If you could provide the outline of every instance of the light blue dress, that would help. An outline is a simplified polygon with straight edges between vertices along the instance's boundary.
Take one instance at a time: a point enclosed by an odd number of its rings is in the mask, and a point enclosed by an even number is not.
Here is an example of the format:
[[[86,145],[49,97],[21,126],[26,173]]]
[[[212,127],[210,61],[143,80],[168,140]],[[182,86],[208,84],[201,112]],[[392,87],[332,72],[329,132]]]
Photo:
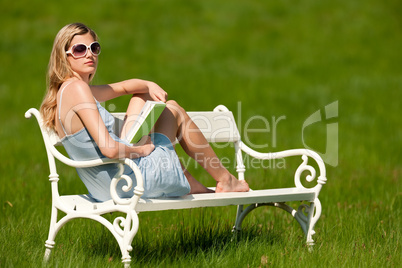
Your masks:
[[[165,135],[158,133],[154,133],[150,135],[156,149],[149,156],[132,159],[138,166],[143,176],[144,182],[144,194],[141,198],[175,197],[185,195],[190,192],[190,186],[183,172],[180,162],[171,142]],[[118,170],[117,164],[107,164],[101,166],[85,168],[77,168],[78,174],[88,190],[91,197],[98,201],[105,201],[111,199],[110,190],[111,180]],[[66,135],[61,141],[66,151],[71,159],[81,161],[105,158],[89,133],[85,127],[79,131],[71,135]],[[114,140],[128,145],[128,143],[121,139],[113,132],[114,118],[109,112],[96,101],[99,112],[111,136]],[[131,197],[134,191],[125,192],[120,189],[126,183],[122,179],[119,183],[117,192],[121,198]],[[135,176],[132,170],[126,166],[124,173],[132,178],[135,186]],[[64,132],[66,132],[63,125],[60,120]],[[59,102],[62,102],[62,94]]]

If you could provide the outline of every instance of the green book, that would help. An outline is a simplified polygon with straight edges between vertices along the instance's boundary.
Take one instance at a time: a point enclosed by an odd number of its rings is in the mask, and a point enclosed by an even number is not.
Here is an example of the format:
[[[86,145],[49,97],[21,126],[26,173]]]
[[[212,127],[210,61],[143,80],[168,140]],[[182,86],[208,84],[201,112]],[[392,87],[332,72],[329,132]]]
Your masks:
[[[152,101],[146,101],[139,115],[130,129],[125,138],[125,140],[131,143],[135,143],[139,142],[142,137],[149,134],[154,125],[165,108],[166,104],[162,102]]]

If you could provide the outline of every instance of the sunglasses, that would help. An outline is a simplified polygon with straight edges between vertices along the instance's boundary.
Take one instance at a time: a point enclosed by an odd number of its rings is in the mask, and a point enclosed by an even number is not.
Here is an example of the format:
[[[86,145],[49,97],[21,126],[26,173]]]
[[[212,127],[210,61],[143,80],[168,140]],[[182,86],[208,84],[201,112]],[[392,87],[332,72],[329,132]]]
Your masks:
[[[87,46],[84,44],[76,44],[72,46],[71,50],[67,51],[66,50],[66,54],[70,54],[75,58],[81,58],[86,56],[89,49],[94,56],[98,56],[100,54],[101,50],[100,44],[96,41]]]

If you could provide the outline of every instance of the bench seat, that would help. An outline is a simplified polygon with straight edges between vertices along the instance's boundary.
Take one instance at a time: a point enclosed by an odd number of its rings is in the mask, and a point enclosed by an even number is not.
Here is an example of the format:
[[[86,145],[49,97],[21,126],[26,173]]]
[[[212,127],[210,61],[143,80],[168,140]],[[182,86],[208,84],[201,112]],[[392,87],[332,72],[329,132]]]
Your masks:
[[[259,204],[285,202],[298,201],[313,201],[316,197],[315,191],[308,189],[301,189],[294,187],[292,188],[271,189],[265,190],[258,190],[240,193],[239,192],[223,193],[209,193],[188,195],[181,197],[176,197],[152,199],[140,199],[135,208],[136,212],[156,211],[180,209],[186,209],[204,207],[213,207],[235,205]],[[66,195],[60,197],[69,208],[77,211],[86,211],[91,208],[94,210],[108,210],[109,207],[115,211],[115,203],[111,200],[104,202],[97,202],[95,201],[87,195]]]

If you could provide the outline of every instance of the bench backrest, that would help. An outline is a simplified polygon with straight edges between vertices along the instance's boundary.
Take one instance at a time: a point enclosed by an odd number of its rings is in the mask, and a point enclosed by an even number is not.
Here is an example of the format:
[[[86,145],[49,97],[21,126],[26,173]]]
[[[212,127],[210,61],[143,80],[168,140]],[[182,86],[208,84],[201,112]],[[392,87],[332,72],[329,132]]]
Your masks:
[[[221,142],[236,142],[240,140],[240,135],[238,131],[236,123],[233,116],[232,112],[228,111],[213,111],[209,112],[188,112],[188,114],[201,131],[206,138],[208,142],[214,143]],[[111,113],[115,118],[115,133],[119,133],[121,128],[123,124],[125,113]],[[52,145],[56,146],[61,144],[60,140],[57,134],[50,130],[49,134],[50,140]]]
[[[229,112],[190,112],[188,113],[190,117],[198,127],[204,135],[209,142],[236,142],[240,140],[240,135],[235,121],[232,112],[228,111]]]

